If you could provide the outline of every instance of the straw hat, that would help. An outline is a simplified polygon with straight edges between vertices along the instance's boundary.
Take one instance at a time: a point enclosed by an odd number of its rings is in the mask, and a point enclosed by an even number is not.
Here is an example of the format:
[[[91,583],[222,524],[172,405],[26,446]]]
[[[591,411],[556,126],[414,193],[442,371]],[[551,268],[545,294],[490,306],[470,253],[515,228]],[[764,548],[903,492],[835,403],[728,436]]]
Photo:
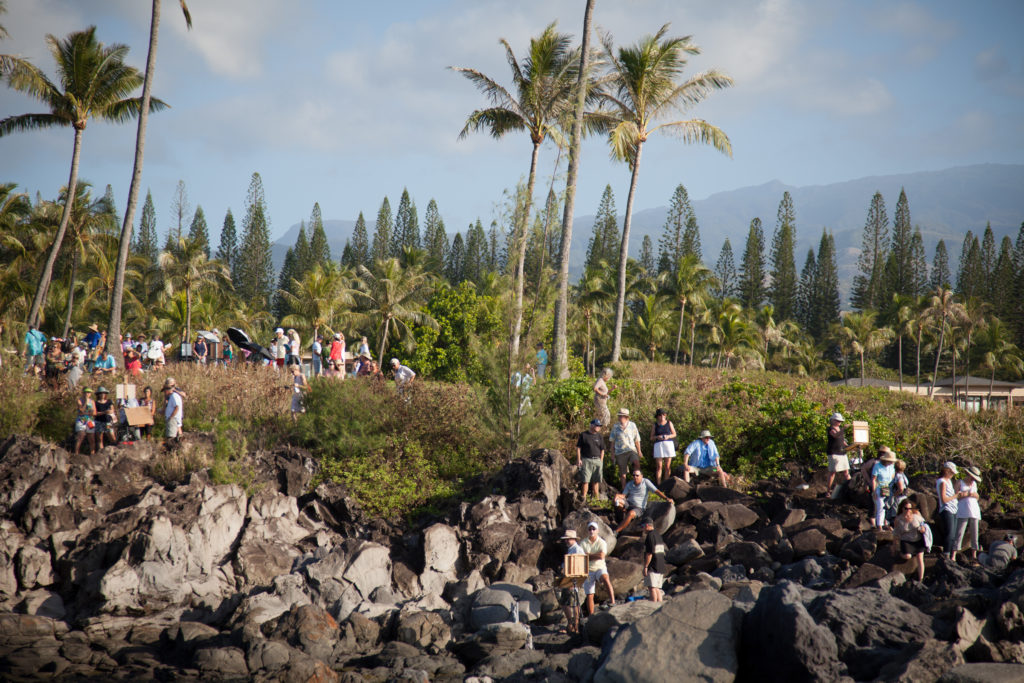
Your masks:
[[[879,450],[880,453],[879,458],[880,461],[890,463],[895,463],[896,459],[896,455],[886,446],[882,446]]]
[[[949,469],[954,476],[958,474],[958,469],[956,465],[951,461],[946,461],[942,466],[943,469]]]
[[[620,408],[617,414],[618,417],[629,417],[630,415],[629,409],[625,408]]]
[[[165,380],[161,390],[171,389],[176,387],[176,382],[173,377],[167,377]]]
[[[564,534],[561,538],[561,540],[578,540],[577,533],[575,530],[566,530]]]
[[[712,438],[712,435],[710,431],[705,429],[700,433],[699,437],[700,439],[707,438]]]
[[[844,418],[842,414],[838,412],[834,412],[831,416],[829,421],[844,422]]]
[[[95,332],[99,332],[98,325],[94,323],[87,328],[90,330]]]
[[[964,467],[964,471],[977,482],[981,482],[982,478],[981,472],[978,467],[973,466],[968,467]]]

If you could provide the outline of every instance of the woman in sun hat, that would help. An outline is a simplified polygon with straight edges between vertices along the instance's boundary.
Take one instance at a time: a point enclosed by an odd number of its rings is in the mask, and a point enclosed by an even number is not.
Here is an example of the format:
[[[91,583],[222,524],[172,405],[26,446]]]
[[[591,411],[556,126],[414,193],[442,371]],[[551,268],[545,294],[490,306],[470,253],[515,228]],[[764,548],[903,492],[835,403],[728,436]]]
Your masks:
[[[871,469],[871,487],[874,504],[873,528],[882,529],[886,527],[885,506],[885,500],[890,496],[895,477],[895,469],[896,455],[886,446],[882,446],[879,450],[878,462]]]
[[[925,522],[916,505],[908,499],[904,499],[899,505],[894,522],[895,536],[899,543],[899,553],[903,560],[915,559],[918,571],[918,581],[923,581],[925,568],[924,563],[924,554],[926,549],[925,530]]]
[[[963,468],[964,476],[959,483],[957,497],[958,501],[956,535],[954,548],[959,553],[964,539],[965,531],[969,533],[970,552],[969,557],[972,564],[977,562],[977,554],[980,548],[979,543],[979,523],[981,518],[979,501],[978,486],[981,480],[981,472],[977,467],[972,466]]]
[[[944,554],[951,559],[955,556],[956,526],[956,518],[959,500],[957,496],[953,480],[957,473],[957,467],[953,462],[947,461],[942,465],[940,477],[936,481],[936,490],[939,501],[939,514],[945,528],[945,532],[943,548]]]

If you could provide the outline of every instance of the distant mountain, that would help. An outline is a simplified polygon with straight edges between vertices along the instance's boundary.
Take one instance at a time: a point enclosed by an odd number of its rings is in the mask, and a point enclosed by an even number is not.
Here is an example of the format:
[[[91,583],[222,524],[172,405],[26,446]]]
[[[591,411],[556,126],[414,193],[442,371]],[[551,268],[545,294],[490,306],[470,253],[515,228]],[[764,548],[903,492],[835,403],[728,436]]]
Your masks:
[[[796,263],[800,268],[810,247],[816,249],[824,226],[830,228],[835,238],[843,290],[850,286],[861,244],[861,234],[871,199],[876,191],[882,192],[891,224],[900,189],[906,189],[913,224],[921,227],[929,264],[937,241],[945,238],[954,274],[964,233],[970,229],[979,235],[990,221],[998,242],[1004,234],[1015,238],[1024,217],[1024,165],[982,164],[929,172],[867,177],[828,185],[793,187],[777,181],[718,193],[692,203],[699,222],[705,263],[713,268],[724,240],[729,237],[738,264],[752,217],[761,217],[768,247],[775,227],[777,207],[784,191],[791,192],[796,212],[797,236]],[[643,235],[650,235],[656,246],[667,215],[667,205],[634,212],[630,244],[631,255],[638,256]],[[595,216],[582,214],[575,219],[569,271],[574,279],[580,275]],[[332,255],[338,259],[354,227],[354,220],[324,220]],[[293,225],[273,246],[274,267],[280,268],[287,248],[295,243],[300,225]],[[614,188],[623,206],[627,186]]]

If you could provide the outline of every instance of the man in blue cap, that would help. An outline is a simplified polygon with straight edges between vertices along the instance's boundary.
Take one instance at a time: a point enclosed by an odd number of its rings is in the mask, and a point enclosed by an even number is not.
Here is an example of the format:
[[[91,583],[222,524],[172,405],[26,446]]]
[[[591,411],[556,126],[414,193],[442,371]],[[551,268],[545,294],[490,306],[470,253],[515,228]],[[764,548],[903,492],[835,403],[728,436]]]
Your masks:
[[[598,419],[593,419],[588,430],[579,435],[576,446],[577,456],[577,466],[580,473],[580,479],[582,486],[582,501],[586,504],[588,484],[590,485],[593,497],[597,498],[599,491],[599,485],[602,480],[604,441],[600,432],[603,423]]]

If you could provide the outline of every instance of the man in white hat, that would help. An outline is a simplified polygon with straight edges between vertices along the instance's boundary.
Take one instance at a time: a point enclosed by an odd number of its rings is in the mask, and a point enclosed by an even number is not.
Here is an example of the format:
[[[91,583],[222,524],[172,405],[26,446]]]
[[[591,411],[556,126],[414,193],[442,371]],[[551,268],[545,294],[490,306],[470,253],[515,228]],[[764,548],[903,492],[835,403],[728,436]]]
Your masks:
[[[613,449],[620,476],[620,490],[624,487],[632,468],[640,466],[641,446],[640,436],[636,424],[630,420],[630,411],[626,408],[621,408],[617,415],[617,423],[611,428],[609,437],[613,445]]]
[[[851,480],[849,459],[846,453],[857,446],[847,444],[843,427],[844,418],[841,413],[835,412],[830,417],[827,433],[827,441],[826,452],[828,460],[829,477],[827,487],[830,496],[833,491],[833,485],[838,472],[846,483]]]
[[[284,366],[288,351],[288,339],[285,337],[283,328],[279,327],[275,329],[275,336],[273,345],[275,358],[275,366],[278,370]]]
[[[684,478],[688,483],[690,474],[717,475],[721,486],[727,487],[731,479],[722,466],[720,460],[720,454],[709,430],[705,429],[700,433],[699,437],[690,443],[684,451],[686,458],[686,469],[684,473]]]
[[[400,395],[404,395],[406,390],[415,378],[417,374],[408,367],[401,364],[398,358],[392,358],[390,364],[398,390]]]
[[[562,593],[563,610],[567,623],[566,629],[568,633],[579,633],[579,615],[578,583],[570,588],[565,588]],[[576,530],[565,530],[561,540],[566,543],[565,555],[586,554],[578,542]]]
[[[595,611],[594,597],[598,580],[604,581],[609,594],[611,605],[615,604],[614,592],[608,572],[605,559],[608,551],[607,542],[602,539],[598,533],[599,525],[597,521],[591,521],[588,525],[589,536],[581,542],[581,547],[588,556],[589,560],[589,572],[588,577],[583,586],[586,597],[588,615],[593,615]]]

